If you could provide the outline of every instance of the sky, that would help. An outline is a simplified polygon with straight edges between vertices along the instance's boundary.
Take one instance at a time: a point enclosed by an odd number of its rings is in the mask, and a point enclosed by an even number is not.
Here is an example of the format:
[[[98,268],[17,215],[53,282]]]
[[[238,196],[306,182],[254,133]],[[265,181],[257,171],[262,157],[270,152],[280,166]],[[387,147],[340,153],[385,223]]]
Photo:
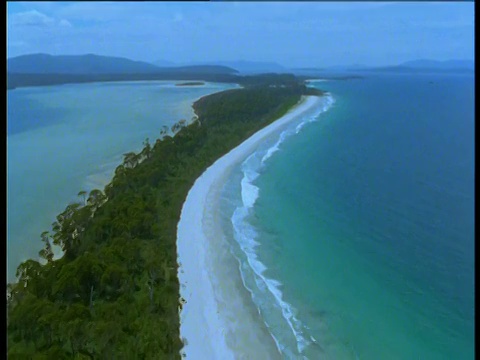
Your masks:
[[[392,65],[415,59],[449,60],[454,59],[474,59],[474,2],[239,2],[7,2],[7,57],[36,53],[48,53],[54,55],[77,55],[91,53],[101,55],[127,57],[134,60],[149,61],[164,60],[180,64],[243,60],[252,61],[275,62],[288,67],[317,67],[359,64],[374,66]]]

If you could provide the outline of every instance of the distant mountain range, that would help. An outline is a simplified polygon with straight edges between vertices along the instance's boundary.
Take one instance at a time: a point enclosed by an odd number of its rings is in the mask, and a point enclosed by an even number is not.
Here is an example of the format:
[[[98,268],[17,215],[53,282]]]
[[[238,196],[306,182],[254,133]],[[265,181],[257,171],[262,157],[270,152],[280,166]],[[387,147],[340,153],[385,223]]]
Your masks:
[[[212,64],[220,66],[224,66],[233,68],[237,70],[242,74],[248,74],[271,73],[284,73],[289,71],[286,68],[279,64],[275,62],[269,62],[247,61],[242,60],[240,61],[221,61],[213,62]]]
[[[474,65],[474,61],[470,60],[450,60],[446,61],[424,60],[416,60],[405,62],[395,66],[375,67],[361,69],[365,71],[374,71],[381,72],[383,71],[400,73],[403,72],[473,72],[475,67]]]
[[[455,69],[463,69],[474,70],[474,60],[453,60],[443,61],[425,60],[421,60],[417,60],[405,62],[397,66],[404,67],[419,69],[440,69],[444,70],[446,69],[450,70]]]
[[[77,75],[86,74],[90,75],[107,74],[156,74],[169,72],[182,73],[228,74],[234,74],[239,72],[231,67],[216,65],[194,66],[166,67],[161,67],[145,62],[131,60],[126,58],[105,56],[91,54],[81,55],[63,55],[57,56],[45,54],[30,54],[7,59],[7,72],[21,74],[64,74]]]
[[[357,64],[341,66],[320,67],[298,68],[288,70],[299,76],[308,78],[310,76],[318,77],[320,76],[325,78],[332,77],[336,77],[346,75],[365,75],[369,73],[376,72],[401,73],[441,72],[452,73],[470,73],[474,72],[475,66],[473,60],[451,60],[447,61],[425,60],[413,60],[396,65],[377,67]]]
[[[240,73],[245,75],[265,73],[283,73],[287,72],[287,68],[275,62],[268,62],[250,61],[240,60],[238,61],[214,61],[208,62],[208,65],[223,66],[235,69]],[[207,62],[196,62],[177,64],[163,59],[161,60],[156,60],[151,63],[157,66],[202,66]]]
[[[53,73],[60,74],[90,74],[113,73],[146,73],[158,71],[158,67],[148,63],[137,61],[133,61],[125,58],[101,56],[90,54],[74,56],[56,56],[45,54],[30,54],[7,59],[7,71],[11,73],[20,73],[43,74]]]
[[[213,65],[182,66],[174,67],[160,67],[149,63],[118,57],[101,56],[92,54],[68,56],[56,56],[45,54],[30,54],[7,59],[7,89],[30,86],[42,86],[75,83],[102,82],[107,81],[133,81],[156,80],[197,80],[219,82],[236,82],[238,71],[227,66]]]
[[[146,74],[171,72],[221,74],[241,74],[298,72],[321,71],[388,71],[431,70],[451,71],[456,70],[474,71],[474,60],[460,60],[438,61],[425,59],[409,61],[392,66],[376,67],[356,64],[347,66],[335,66],[318,68],[314,67],[289,69],[275,62],[241,61],[212,61],[207,64],[203,63],[178,64],[165,60],[158,60],[151,63],[132,60],[120,57],[102,56],[93,54],[79,55],[68,55],[30,54],[7,59],[7,73],[37,74]]]
[[[448,61],[418,60],[405,62],[395,66],[373,67],[358,64],[346,66],[295,68],[287,68],[275,62],[242,61],[213,61],[208,64],[195,63],[181,65],[165,60],[158,60],[153,63],[132,60],[120,57],[102,56],[93,54],[79,55],[63,55],[57,56],[46,54],[30,54],[7,59],[7,89],[25,86],[35,86],[98,81],[160,80],[195,80],[229,82],[236,82],[239,75],[247,75],[265,73],[292,73],[303,78],[318,77],[343,78],[357,78],[369,73],[376,72],[410,73],[421,72],[458,72],[469,73],[475,71],[474,60],[452,60]]]
[[[153,61],[152,64],[159,67],[175,67],[180,65],[171,61],[160,59],[159,60]]]

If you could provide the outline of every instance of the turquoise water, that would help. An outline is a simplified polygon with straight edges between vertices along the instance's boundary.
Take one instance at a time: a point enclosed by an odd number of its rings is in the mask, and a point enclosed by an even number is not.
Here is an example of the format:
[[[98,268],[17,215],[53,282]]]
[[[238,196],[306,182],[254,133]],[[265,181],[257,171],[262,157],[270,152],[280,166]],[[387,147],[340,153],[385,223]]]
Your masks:
[[[7,91],[7,281],[14,280],[16,268],[21,262],[29,258],[38,258],[38,252],[41,248],[40,233],[49,230],[57,215],[71,202],[78,200],[77,193],[81,190],[102,189],[111,178],[114,170],[123,160],[123,153],[141,150],[144,139],[149,138],[152,144],[159,136],[163,125],[170,126],[182,119],[190,120],[194,115],[191,105],[195,99],[211,93],[234,87],[236,85],[207,83],[198,87],[176,87],[172,81],[145,81],[80,84],[44,87],[21,88]]]
[[[358,80],[318,82],[313,85],[329,92],[334,104],[326,102],[316,110],[316,115],[308,114],[281,135],[269,141],[234,171],[223,193],[224,226],[232,246],[232,251],[239,260],[243,280],[285,359],[474,359],[474,75],[378,75]]]

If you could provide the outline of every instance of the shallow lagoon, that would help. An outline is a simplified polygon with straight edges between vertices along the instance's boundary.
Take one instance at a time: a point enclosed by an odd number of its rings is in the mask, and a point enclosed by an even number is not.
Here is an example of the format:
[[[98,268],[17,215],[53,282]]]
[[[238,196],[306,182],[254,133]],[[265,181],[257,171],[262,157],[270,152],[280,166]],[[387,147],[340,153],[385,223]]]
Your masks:
[[[102,189],[111,178],[116,167],[122,162],[124,153],[141,150],[144,139],[149,138],[152,144],[159,136],[163,125],[170,126],[182,119],[189,121],[194,115],[191,104],[200,97],[237,86],[232,84],[206,83],[202,86],[175,86],[175,81],[140,81],[136,82],[123,82],[76,84],[42,87],[20,88],[7,92],[7,281],[14,281],[16,268],[21,262],[29,258],[38,258],[38,252],[42,247],[40,233],[49,229],[58,214],[71,202],[78,200],[77,193],[81,190]]]

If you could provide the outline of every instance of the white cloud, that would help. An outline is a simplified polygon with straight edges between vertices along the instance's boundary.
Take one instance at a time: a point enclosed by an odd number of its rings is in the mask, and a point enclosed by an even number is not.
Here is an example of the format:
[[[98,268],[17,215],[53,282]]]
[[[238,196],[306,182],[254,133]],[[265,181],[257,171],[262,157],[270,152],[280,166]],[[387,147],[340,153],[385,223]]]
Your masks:
[[[101,2],[86,2],[68,2],[67,5],[59,9],[56,13],[58,17],[71,19],[72,20],[76,20],[94,22],[107,22],[117,20],[124,20],[139,13],[139,8],[143,8],[144,4],[140,3],[136,4],[129,2],[119,2],[115,3]]]
[[[52,29],[58,26],[64,28],[71,28],[72,24],[68,20],[64,19],[58,20],[52,17],[46,15],[36,10],[30,10],[28,11],[22,12],[10,15],[7,21],[9,27],[17,28],[27,28],[31,27],[38,28],[47,28]]]
[[[64,27],[72,27],[72,25],[68,20],[64,19],[62,19],[61,21],[60,19],[59,26]]]
[[[14,14],[10,16],[10,25],[15,26],[26,26],[43,27],[47,27],[52,26],[56,23],[54,19],[36,10],[29,10],[31,11],[22,12]]]

